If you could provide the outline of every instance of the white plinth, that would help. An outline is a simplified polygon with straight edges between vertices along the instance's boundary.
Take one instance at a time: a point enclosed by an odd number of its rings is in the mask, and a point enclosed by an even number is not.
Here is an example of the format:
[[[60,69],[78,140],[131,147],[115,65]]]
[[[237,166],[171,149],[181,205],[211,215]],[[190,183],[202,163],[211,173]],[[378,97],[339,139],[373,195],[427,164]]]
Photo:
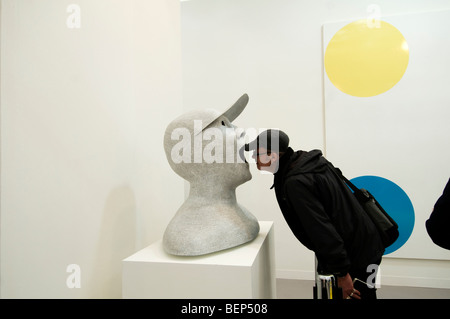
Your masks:
[[[226,299],[275,298],[276,294],[274,255],[273,222],[260,222],[260,233],[252,242],[233,248],[207,255],[194,257],[184,257],[169,255],[163,249],[161,240],[139,251],[133,255],[123,260],[122,298],[133,298],[198,299],[215,299],[222,298]]]

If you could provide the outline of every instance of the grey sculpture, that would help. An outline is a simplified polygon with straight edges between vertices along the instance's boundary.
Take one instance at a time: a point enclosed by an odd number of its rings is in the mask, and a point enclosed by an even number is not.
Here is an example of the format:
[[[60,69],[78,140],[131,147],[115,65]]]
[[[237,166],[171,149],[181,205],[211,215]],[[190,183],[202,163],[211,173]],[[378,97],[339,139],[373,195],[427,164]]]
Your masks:
[[[239,151],[244,144],[244,132],[230,123],[241,113],[248,103],[248,97],[245,93],[241,98],[226,111],[222,113],[213,109],[208,109],[189,112],[180,116],[171,122],[166,129],[164,139],[164,147],[168,162],[173,170],[190,183],[190,190],[189,195],[168,225],[163,236],[163,247],[167,253],[182,256],[197,256],[219,251],[246,243],[253,240],[259,234],[259,224],[256,218],[237,202],[235,189],[240,185],[248,181],[252,178],[249,168],[249,164],[239,155]]]

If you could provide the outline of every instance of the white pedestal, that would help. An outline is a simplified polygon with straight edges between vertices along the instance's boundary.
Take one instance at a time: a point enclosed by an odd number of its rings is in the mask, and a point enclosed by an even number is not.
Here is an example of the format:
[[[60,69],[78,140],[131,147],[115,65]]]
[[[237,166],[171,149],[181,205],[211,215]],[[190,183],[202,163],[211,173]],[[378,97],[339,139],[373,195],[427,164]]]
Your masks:
[[[273,222],[260,222],[260,233],[252,242],[233,248],[203,256],[185,257],[169,255],[163,249],[161,240],[139,251],[133,255],[123,260],[122,297],[126,298],[203,299],[276,298],[276,290],[274,256]]]

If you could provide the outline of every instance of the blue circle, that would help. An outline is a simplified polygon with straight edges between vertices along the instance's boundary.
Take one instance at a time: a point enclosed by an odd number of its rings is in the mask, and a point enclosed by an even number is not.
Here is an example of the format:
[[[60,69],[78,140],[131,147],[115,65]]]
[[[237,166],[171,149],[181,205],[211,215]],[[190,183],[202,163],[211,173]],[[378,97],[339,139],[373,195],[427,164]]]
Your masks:
[[[384,255],[389,254],[399,249],[406,243],[413,231],[415,220],[414,208],[408,196],[398,185],[387,179],[376,176],[362,176],[351,179],[352,183],[359,188],[365,188],[373,195],[384,209],[396,222],[399,228],[399,237],[392,245],[386,248]]]

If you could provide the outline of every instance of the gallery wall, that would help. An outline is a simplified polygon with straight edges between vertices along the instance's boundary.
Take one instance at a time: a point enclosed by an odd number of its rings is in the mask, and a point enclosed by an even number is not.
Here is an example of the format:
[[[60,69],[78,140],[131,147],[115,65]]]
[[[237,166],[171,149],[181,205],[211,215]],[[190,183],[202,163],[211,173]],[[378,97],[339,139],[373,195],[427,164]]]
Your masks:
[[[236,121],[236,125],[258,131],[267,128],[280,128],[290,135],[292,148],[305,150],[320,149],[327,153],[330,130],[327,135],[325,85],[327,80],[323,65],[324,46],[330,39],[324,39],[324,26],[364,19],[370,19],[450,9],[449,1],[371,1],[349,0],[342,1],[258,0],[189,0],[181,3],[183,76],[183,107],[187,109],[206,107],[224,108],[245,91],[251,97],[248,106]],[[313,279],[314,269],[314,255],[300,244],[291,233],[279,210],[273,190],[269,190],[274,176],[261,173],[252,165],[253,180],[237,188],[238,201],[246,207],[260,220],[273,220],[275,224],[276,275],[280,278]],[[416,223],[413,243],[421,243],[415,249],[406,245],[391,256],[385,256],[381,269],[381,284],[432,287],[450,287],[448,252],[438,247],[426,250],[432,244],[424,231],[424,216],[432,210],[432,200],[427,199],[428,209],[420,196],[415,196],[413,203],[422,210]],[[356,173],[351,169],[362,164],[350,164],[355,157],[350,151],[358,152],[358,148],[349,146],[343,154],[335,147],[330,155],[351,174]],[[435,191],[435,200],[439,197],[449,176],[437,177],[429,188]],[[420,37],[432,38],[428,28],[423,28]],[[442,150],[443,143],[431,140],[437,150]],[[427,67],[414,62],[411,71]],[[409,191],[411,187],[407,184],[401,187]],[[411,51],[411,57],[419,50]],[[415,28],[421,29],[418,21]],[[447,30],[450,25],[447,19]]]
[[[182,111],[181,96],[180,6],[178,0],[84,0],[71,1],[49,0],[32,1],[22,0],[3,0],[1,4],[1,278],[1,298],[121,298],[121,260],[160,238],[168,221],[183,200],[183,183],[168,166],[163,150],[163,133],[166,125]]]

